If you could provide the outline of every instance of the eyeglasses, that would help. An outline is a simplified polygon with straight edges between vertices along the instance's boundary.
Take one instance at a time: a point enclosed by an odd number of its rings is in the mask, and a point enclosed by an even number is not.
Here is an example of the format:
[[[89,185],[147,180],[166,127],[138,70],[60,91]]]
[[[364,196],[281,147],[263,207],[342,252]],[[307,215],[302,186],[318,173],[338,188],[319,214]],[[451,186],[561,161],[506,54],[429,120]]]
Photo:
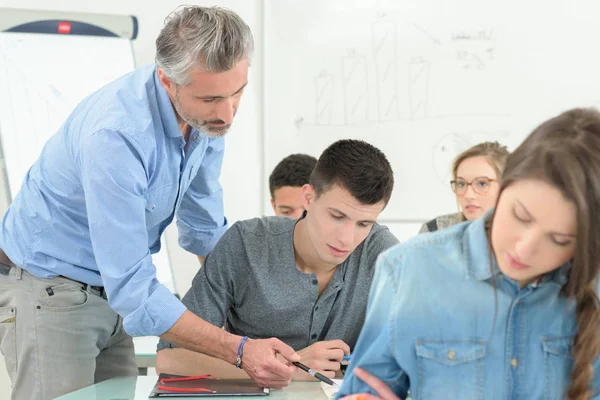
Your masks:
[[[463,179],[457,179],[450,182],[453,192],[458,196],[463,196],[467,191],[469,186],[471,186],[475,193],[481,194],[485,194],[489,191],[491,183],[497,180],[484,177],[476,177],[473,181],[469,182]]]

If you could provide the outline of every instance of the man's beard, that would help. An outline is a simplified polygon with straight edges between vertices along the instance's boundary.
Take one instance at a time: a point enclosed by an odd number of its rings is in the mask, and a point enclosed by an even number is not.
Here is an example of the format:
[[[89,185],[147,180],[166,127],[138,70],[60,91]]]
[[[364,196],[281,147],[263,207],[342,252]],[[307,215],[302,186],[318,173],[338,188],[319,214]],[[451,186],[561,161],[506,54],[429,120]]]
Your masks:
[[[210,126],[210,124],[223,124],[223,120],[217,120],[203,121],[187,116],[183,110],[180,104],[179,97],[179,90],[176,93],[174,104],[175,109],[181,119],[193,128],[197,130],[201,133],[210,138],[219,138],[225,135],[228,131],[231,126],[231,124],[223,126]]]

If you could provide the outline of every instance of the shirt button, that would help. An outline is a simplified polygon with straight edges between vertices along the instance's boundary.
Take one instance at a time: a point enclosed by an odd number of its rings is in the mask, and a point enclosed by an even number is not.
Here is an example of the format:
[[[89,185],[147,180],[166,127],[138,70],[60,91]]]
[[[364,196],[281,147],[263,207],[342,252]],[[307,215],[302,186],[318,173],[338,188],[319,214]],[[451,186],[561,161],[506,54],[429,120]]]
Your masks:
[[[317,311],[319,307],[317,305],[315,308],[315,311]]]
[[[316,339],[317,338],[317,334],[314,334],[314,332],[311,336],[312,339]]]
[[[156,207],[156,206],[154,203],[151,208],[152,208],[153,211]]]
[[[511,365],[513,368],[517,368],[518,364],[518,361],[516,357],[515,357],[511,359]]]
[[[453,349],[452,351],[452,349],[448,351],[447,357],[449,360],[453,360],[455,358],[456,354]]]
[[[198,140],[199,136],[198,135],[194,135],[194,140]]]
[[[317,279],[313,279],[312,282],[313,285],[318,285],[318,280]]]

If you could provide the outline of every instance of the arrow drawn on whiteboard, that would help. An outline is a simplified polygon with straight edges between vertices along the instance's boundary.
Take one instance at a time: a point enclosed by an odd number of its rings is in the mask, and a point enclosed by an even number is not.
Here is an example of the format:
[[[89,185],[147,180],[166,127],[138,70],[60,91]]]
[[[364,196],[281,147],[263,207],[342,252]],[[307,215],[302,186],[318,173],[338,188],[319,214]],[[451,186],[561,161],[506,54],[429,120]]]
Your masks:
[[[53,85],[49,85],[49,88],[51,92],[57,99],[61,99],[62,95],[62,93]]]
[[[297,129],[300,129],[304,121],[304,117],[300,116],[301,117],[297,117],[294,121],[294,123]]]
[[[413,26],[422,33],[426,36],[433,42],[437,45],[441,45],[441,41],[439,40],[429,33],[424,29],[417,25],[418,24],[413,23]]]

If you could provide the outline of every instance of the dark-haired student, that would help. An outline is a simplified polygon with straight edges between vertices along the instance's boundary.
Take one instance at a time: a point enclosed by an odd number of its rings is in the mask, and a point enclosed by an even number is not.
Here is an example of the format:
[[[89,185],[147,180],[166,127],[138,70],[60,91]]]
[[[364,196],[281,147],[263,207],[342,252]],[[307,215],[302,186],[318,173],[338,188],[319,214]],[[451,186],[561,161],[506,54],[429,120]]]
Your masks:
[[[276,216],[286,216],[295,219],[300,218],[304,210],[303,206],[302,191],[302,187],[309,182],[310,176],[317,162],[317,158],[304,154],[292,154],[281,160],[273,170],[269,178],[269,187],[271,198],[271,205]]]
[[[363,323],[369,289],[378,255],[398,242],[387,228],[376,223],[377,218],[389,201],[393,187],[393,173],[388,161],[382,152],[366,142],[355,140],[343,140],[334,143],[322,153],[310,177],[310,183],[303,186],[301,195],[306,213],[298,220],[282,217],[266,217],[237,222],[225,233],[196,276],[190,289],[182,301],[188,309],[204,319],[233,333],[254,338],[276,337],[296,350],[303,363],[329,377],[334,377],[340,368],[340,362],[354,347]],[[160,341],[156,367],[158,372],[186,375],[210,373],[221,378],[247,376],[244,371],[220,360],[179,348],[165,341]],[[296,380],[310,376],[297,370]]]

